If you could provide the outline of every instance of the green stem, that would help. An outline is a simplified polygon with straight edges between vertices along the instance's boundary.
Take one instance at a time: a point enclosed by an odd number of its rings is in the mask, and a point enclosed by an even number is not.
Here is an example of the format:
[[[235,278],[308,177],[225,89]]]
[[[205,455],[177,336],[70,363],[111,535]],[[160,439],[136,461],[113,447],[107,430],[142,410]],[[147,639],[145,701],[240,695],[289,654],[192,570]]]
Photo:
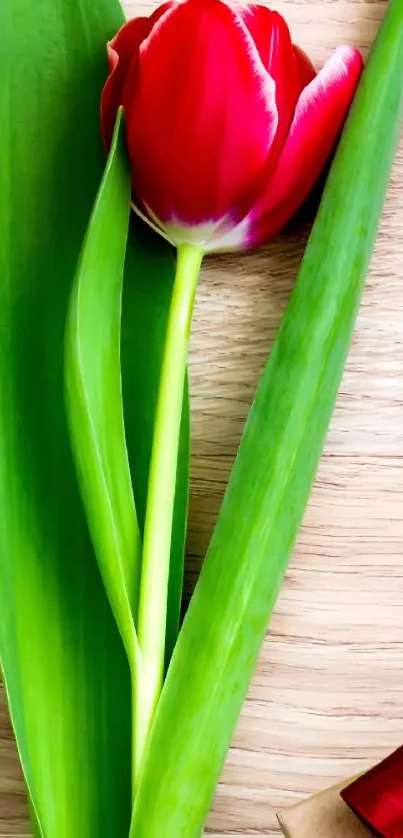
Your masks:
[[[163,680],[169,568],[180,427],[189,338],[197,281],[204,253],[200,248],[190,245],[180,245],[177,254],[177,267],[167,329],[159,388],[150,467],[143,547],[142,570],[138,622],[138,635],[142,659],[140,681],[140,693],[137,697],[135,715],[135,776],[138,776],[145,743],[162,687]]]

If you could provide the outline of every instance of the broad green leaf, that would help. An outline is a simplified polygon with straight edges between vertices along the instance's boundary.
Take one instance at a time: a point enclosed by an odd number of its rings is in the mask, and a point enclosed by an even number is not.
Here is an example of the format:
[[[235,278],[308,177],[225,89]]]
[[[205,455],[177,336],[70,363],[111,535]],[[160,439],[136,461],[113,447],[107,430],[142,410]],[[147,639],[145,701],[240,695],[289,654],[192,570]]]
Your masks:
[[[200,835],[218,777],[281,583],[311,487],[339,385],[376,232],[403,115],[403,0],[391,0],[380,34],[361,83],[334,162],[299,277],[254,402],[208,553],[176,646],[157,712],[137,793],[131,829],[131,838],[196,838]]]
[[[79,481],[92,539],[104,583],[126,650],[134,679],[139,652],[135,626],[138,606],[141,560],[141,543],[134,502],[126,445],[123,411],[120,358],[122,289],[131,200],[131,175],[126,153],[124,125],[120,111],[106,168],[88,228],[70,301],[66,335],[66,400],[71,439],[78,471]]]
[[[0,340],[1,344],[0,385],[0,650],[8,700],[24,772],[43,838],[91,838],[95,835],[126,838],[130,813],[130,686],[127,662],[91,548],[75,478],[64,413],[63,376],[63,344],[68,297],[87,221],[105,160],[99,136],[99,94],[106,71],[104,44],[123,19],[115,0],[35,0],[18,0],[0,5],[1,50],[0,55]]]

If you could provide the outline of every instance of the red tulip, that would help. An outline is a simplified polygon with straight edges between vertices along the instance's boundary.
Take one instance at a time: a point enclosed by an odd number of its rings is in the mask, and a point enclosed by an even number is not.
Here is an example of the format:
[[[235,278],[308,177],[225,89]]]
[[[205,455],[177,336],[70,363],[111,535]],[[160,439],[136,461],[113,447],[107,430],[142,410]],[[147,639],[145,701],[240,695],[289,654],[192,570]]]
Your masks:
[[[134,209],[176,245],[192,242],[207,251],[241,249],[259,245],[280,230],[306,198],[328,159],[346,116],[363,66],[359,51],[351,47],[339,47],[320,72],[316,73],[308,57],[292,43],[287,25],[281,15],[262,6],[232,6],[220,0],[187,0],[165,3],[148,18],[137,18],[127,23],[108,46],[110,73],[102,95],[102,124],[104,139],[109,146],[118,107],[124,107],[127,125],[127,144],[133,172]]]

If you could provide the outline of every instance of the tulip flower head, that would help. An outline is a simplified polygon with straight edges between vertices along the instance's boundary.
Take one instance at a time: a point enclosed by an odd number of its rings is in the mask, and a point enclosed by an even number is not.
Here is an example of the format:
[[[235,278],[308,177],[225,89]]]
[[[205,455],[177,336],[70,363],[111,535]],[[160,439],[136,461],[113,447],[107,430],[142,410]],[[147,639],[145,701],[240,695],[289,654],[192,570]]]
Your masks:
[[[110,73],[102,93],[102,125],[104,140],[109,147],[118,108],[122,106],[126,117],[127,144],[132,170],[134,209],[176,246],[193,243],[205,252],[244,249],[260,245],[279,231],[305,200],[324,167],[342,127],[363,66],[359,51],[349,46],[339,47],[318,74],[304,52],[293,44],[287,24],[281,15],[261,5],[232,6],[221,0],[185,0],[163,4],[149,17],[137,18],[125,24],[108,46]]]

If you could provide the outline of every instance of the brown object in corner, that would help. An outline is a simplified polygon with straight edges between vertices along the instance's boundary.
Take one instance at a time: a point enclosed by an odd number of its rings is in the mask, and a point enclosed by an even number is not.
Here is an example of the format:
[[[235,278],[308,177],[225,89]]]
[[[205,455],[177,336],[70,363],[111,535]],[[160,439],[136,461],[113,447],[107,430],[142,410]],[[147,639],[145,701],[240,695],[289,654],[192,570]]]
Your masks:
[[[280,811],[277,815],[286,838],[372,838],[372,834],[351,811],[341,798],[339,793],[352,781],[349,780],[324,791],[288,809]]]

